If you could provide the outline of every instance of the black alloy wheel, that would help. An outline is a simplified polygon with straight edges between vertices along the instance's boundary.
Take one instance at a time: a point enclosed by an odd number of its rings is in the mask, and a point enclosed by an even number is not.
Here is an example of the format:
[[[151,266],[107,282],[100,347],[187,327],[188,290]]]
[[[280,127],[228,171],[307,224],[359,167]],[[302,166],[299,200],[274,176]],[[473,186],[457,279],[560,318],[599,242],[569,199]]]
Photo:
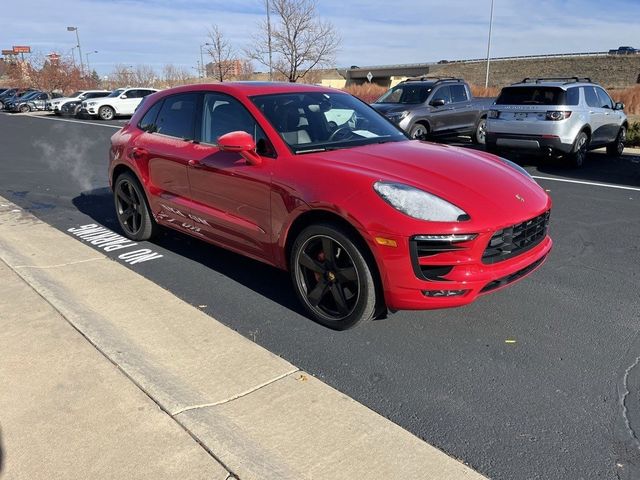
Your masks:
[[[295,289],[297,294],[305,308],[317,322],[335,330],[344,330],[352,327],[359,323],[373,319],[376,307],[376,288],[369,264],[348,234],[336,226],[323,224],[309,227],[302,231],[293,245],[290,265]]]
[[[611,156],[617,157],[621,156],[623,152],[625,147],[626,137],[626,129],[623,125],[619,131],[615,141],[607,146],[606,150],[608,155]]]
[[[585,161],[587,155],[589,143],[589,139],[586,133],[583,131],[578,134],[578,135],[575,141],[574,146],[572,152],[568,155],[568,159],[573,167],[582,167]]]
[[[155,234],[157,229],[157,225],[151,215],[144,193],[137,180],[130,173],[124,173],[118,177],[115,184],[114,191],[114,197],[117,216],[120,226],[128,238],[138,241],[151,239]]]

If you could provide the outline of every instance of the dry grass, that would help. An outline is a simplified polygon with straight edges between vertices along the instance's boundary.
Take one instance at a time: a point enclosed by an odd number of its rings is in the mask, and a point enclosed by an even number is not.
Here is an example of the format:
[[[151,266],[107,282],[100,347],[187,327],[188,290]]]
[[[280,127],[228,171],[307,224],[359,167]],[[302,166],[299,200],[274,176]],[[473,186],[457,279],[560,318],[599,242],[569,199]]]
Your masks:
[[[490,87],[486,88],[472,84],[468,84],[474,97],[497,97],[499,94],[501,89],[498,87]]]
[[[638,115],[640,114],[640,84],[626,89],[610,90],[609,92],[615,102],[621,102],[625,104],[625,111],[627,114]]]
[[[344,88],[343,90],[352,95],[357,97],[363,101],[368,103],[372,103],[385,93],[387,89],[381,86],[371,83],[373,84],[353,85]]]

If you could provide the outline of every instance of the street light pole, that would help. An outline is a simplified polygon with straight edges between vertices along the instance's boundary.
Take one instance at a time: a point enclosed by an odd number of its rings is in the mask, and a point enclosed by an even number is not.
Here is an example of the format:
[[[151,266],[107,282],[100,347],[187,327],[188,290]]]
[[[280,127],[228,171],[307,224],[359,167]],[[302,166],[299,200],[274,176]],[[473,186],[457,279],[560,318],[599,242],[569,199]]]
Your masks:
[[[494,0],[491,0],[490,22],[489,27],[488,45],[487,50],[487,60],[486,71],[485,88],[488,88],[489,75],[490,63],[490,50],[491,46],[492,26],[493,20],[494,4]]]
[[[67,31],[75,31],[76,36],[77,40],[77,48],[78,48],[81,67],[81,71],[83,74],[84,70],[84,67],[82,58],[82,54],[79,37],[78,31],[78,27],[67,26]]]
[[[75,48],[77,47],[72,47],[71,49],[72,59],[74,67],[76,66],[75,53]]]
[[[203,58],[203,50],[202,50],[204,46],[210,46],[213,44],[206,42],[204,44],[200,45],[200,74],[202,79],[206,78],[206,70]]]
[[[269,61],[269,81],[273,80],[272,57],[272,47],[271,32],[270,11],[270,7],[269,0],[266,0],[267,25],[268,33],[268,39]]]
[[[95,51],[91,52],[87,52],[86,55],[87,74],[88,75],[92,74],[91,73],[90,65],[89,60],[89,55],[92,54],[98,53],[98,51]]]

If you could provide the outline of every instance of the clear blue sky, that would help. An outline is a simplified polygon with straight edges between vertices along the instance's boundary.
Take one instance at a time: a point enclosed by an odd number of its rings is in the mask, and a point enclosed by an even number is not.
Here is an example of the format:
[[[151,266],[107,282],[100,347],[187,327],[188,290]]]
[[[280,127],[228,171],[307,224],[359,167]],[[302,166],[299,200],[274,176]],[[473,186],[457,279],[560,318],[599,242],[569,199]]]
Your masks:
[[[106,75],[118,62],[128,65],[148,64],[158,68],[169,62],[192,69],[199,58],[199,44],[206,42],[206,31],[215,22],[239,51],[247,45],[250,35],[264,16],[263,0],[26,0],[18,3],[12,2],[12,12],[4,16],[0,33],[0,47],[4,49],[16,45],[31,45],[34,50],[46,53],[53,51],[68,55],[75,44],[75,34],[66,31],[66,26],[78,26],[83,52],[99,50],[90,56],[91,66]],[[490,0],[318,0],[321,17],[332,22],[343,38],[336,61],[337,66],[414,63],[452,59],[477,58],[486,56]],[[640,0],[495,0],[495,11],[492,56],[500,56],[608,50],[623,45],[640,46]]]

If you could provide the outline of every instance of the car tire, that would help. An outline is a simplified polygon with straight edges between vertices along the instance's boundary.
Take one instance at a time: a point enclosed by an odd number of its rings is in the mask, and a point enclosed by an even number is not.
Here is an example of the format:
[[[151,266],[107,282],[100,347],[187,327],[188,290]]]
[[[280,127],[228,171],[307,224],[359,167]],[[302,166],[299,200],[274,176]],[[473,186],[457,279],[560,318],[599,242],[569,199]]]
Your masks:
[[[571,152],[566,157],[572,167],[582,167],[585,161],[587,155],[589,144],[589,138],[585,131],[581,131],[576,138]]]
[[[480,145],[486,145],[486,126],[487,122],[486,117],[482,117],[478,122],[475,130],[471,137],[472,143]]]
[[[142,241],[151,239],[158,233],[159,227],[152,215],[145,193],[139,182],[133,174],[127,172],[118,176],[114,184],[114,200],[117,218],[120,226],[127,238],[137,241]]]
[[[21,105],[19,108],[20,113],[26,113],[31,111],[31,109],[29,105]]]
[[[371,261],[350,233],[336,225],[330,224],[317,224],[305,228],[297,237],[292,245],[290,257],[290,269],[295,292],[307,312],[314,321],[334,330],[345,330],[373,319],[378,309],[378,294]]]
[[[607,145],[606,149],[607,155],[614,157],[620,157],[624,150],[626,138],[626,127],[622,126],[619,131],[615,141],[608,145]]]
[[[102,120],[107,120],[105,121],[112,120],[115,116],[115,112],[113,108],[108,106],[102,106],[98,111],[98,117]]]
[[[429,130],[428,126],[420,123],[415,123],[411,128],[409,132],[410,139],[426,140],[429,134]]]

